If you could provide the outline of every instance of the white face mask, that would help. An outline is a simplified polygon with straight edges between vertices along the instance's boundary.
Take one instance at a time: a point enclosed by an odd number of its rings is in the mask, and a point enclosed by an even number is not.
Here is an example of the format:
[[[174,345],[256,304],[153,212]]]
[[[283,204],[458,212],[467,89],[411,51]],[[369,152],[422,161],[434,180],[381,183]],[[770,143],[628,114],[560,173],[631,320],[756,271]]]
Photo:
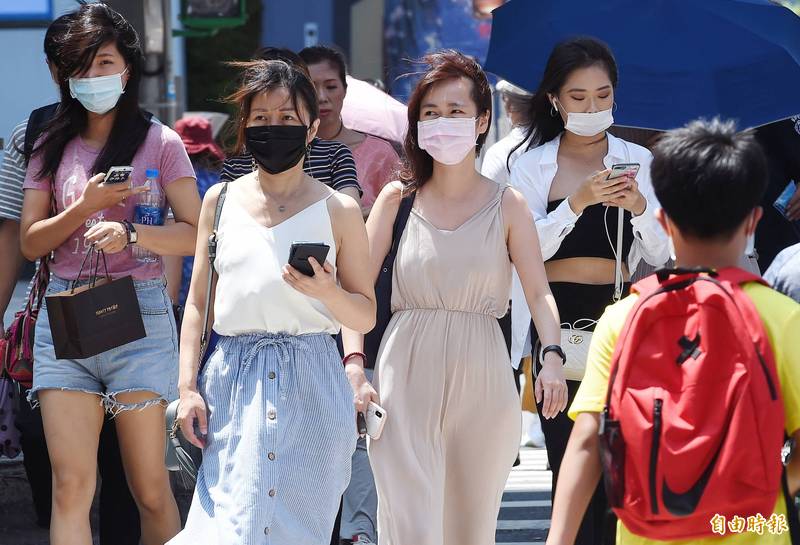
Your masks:
[[[71,96],[79,101],[86,110],[99,114],[104,114],[114,108],[123,92],[122,76],[127,71],[127,67],[122,73],[91,78],[69,78],[69,85]]]
[[[591,113],[579,113],[567,112],[560,103],[558,99],[554,99],[553,106],[557,108],[559,105],[567,114],[567,120],[565,124],[565,129],[577,135],[587,137],[595,136],[606,130],[613,125],[614,121],[612,113],[612,109]]]
[[[419,121],[417,126],[419,147],[427,152],[434,160],[446,165],[454,165],[460,163],[475,146],[477,137],[476,124],[476,118],[450,118],[441,117],[431,120]]]

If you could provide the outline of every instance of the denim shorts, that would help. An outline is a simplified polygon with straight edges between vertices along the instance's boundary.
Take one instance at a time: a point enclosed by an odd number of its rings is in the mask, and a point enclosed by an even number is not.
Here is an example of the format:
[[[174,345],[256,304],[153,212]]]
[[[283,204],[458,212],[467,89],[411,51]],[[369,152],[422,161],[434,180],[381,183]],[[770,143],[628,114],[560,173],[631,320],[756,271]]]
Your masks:
[[[176,325],[164,279],[134,281],[136,292],[146,333],[146,337],[86,359],[56,359],[45,301],[37,319],[35,331],[33,386],[28,395],[29,402],[36,405],[38,391],[46,389],[56,389],[96,394],[107,412],[114,415],[123,410],[142,409],[154,404],[165,404],[177,398],[178,360],[178,345]],[[156,398],[144,402],[129,404],[121,403],[115,398],[119,393],[145,391],[157,394]],[[71,282],[52,275],[47,291],[48,295],[68,290]]]

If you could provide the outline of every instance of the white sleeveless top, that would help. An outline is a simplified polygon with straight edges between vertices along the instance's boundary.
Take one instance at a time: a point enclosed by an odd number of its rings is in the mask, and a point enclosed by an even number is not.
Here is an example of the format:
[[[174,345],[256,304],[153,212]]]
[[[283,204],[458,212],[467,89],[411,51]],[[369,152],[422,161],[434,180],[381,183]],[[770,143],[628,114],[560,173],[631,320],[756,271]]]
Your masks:
[[[297,291],[282,279],[282,268],[287,263],[292,242],[320,242],[330,245],[328,260],[335,268],[336,248],[327,201],[333,194],[318,201],[273,227],[267,227],[257,222],[237,201],[237,195],[231,195],[230,187],[218,226],[218,246],[215,268],[219,276],[216,289],[214,330],[225,337],[253,333],[281,333],[293,335],[321,333],[336,334],[340,331],[340,325],[323,303]]]

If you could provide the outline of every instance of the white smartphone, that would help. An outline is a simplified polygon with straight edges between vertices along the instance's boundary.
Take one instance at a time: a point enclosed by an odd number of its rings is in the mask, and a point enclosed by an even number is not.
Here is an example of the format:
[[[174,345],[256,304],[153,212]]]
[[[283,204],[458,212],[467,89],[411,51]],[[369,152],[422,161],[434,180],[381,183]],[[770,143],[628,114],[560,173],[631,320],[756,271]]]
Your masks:
[[[621,163],[612,165],[611,170],[606,180],[612,180],[624,176],[628,176],[632,178],[635,178],[640,168],[640,163]]]
[[[386,411],[381,407],[373,402],[369,402],[366,413],[366,424],[367,434],[374,440],[379,439],[382,433],[386,421],[387,415]]]
[[[103,181],[104,184],[111,185],[123,183],[128,180],[133,171],[133,167],[129,166],[114,166],[110,168]]]

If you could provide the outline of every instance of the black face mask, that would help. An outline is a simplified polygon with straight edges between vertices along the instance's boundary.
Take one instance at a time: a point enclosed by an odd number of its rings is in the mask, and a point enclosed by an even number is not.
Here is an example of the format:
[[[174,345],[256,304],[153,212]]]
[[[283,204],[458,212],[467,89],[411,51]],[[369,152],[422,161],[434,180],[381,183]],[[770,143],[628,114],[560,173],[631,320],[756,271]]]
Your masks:
[[[304,126],[278,125],[246,127],[245,131],[246,146],[258,164],[270,174],[278,174],[291,168],[299,162],[305,153],[307,145],[306,140],[308,128]]]

